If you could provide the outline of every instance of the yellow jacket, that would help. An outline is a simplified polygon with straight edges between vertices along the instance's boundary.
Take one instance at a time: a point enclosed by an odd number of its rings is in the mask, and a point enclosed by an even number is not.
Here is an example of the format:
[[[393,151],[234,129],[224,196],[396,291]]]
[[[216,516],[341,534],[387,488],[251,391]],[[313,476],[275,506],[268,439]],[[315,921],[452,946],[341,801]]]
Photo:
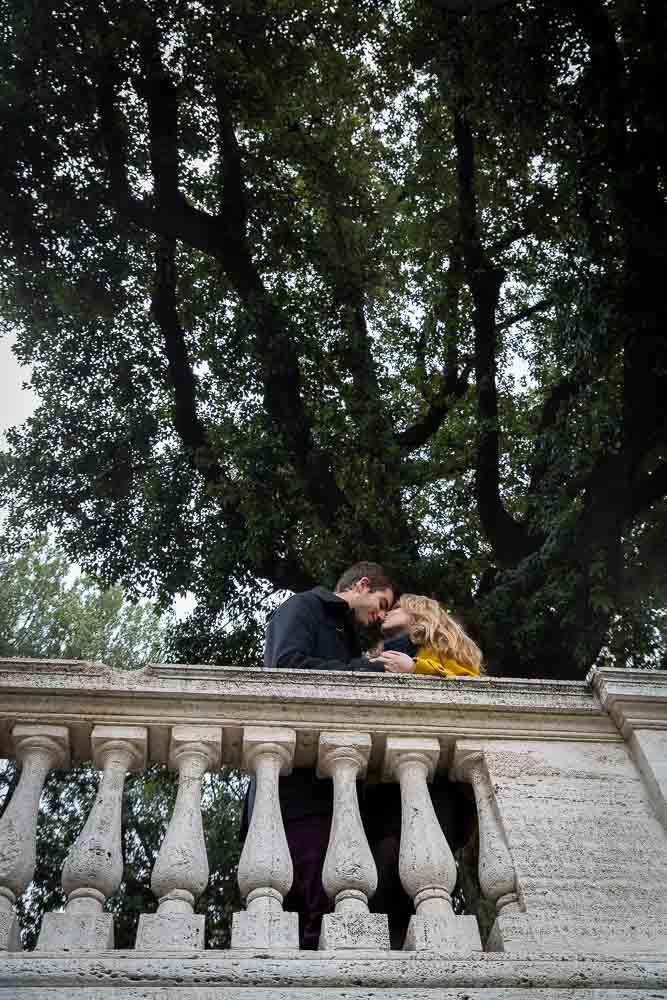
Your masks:
[[[416,666],[414,673],[443,676],[453,676],[462,675],[475,676],[479,675],[479,669],[472,667],[465,666],[452,659],[447,658],[433,647],[420,647],[414,657]]]

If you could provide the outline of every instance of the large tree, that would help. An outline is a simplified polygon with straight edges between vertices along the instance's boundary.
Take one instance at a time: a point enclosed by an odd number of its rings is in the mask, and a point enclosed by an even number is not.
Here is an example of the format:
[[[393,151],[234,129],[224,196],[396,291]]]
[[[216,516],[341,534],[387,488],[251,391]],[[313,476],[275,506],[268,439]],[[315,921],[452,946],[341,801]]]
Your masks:
[[[297,589],[328,581],[352,558],[378,558],[396,572],[406,588],[434,594],[462,614],[484,647],[492,671],[578,677],[602,651],[623,658],[659,651],[667,494],[665,292],[664,52],[667,17],[659,0],[519,0],[465,16],[446,0],[358,0],[333,4],[307,0],[117,0],[6,0],[2,98],[6,130],[1,171],[5,318],[20,331],[20,358],[33,366],[33,385],[43,401],[34,418],[12,436],[3,479],[16,533],[55,524],[67,551],[101,576],[161,596],[192,589],[201,602],[195,636],[209,631],[256,587]]]

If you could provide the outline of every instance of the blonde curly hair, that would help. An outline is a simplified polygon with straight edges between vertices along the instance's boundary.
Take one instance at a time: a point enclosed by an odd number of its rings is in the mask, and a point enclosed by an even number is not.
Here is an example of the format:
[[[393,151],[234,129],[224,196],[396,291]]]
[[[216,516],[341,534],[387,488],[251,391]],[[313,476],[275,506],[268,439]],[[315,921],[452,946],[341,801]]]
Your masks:
[[[481,671],[483,657],[480,649],[466,633],[459,623],[436,601],[427,597],[411,594],[403,594],[397,604],[410,614],[413,620],[408,629],[409,638],[417,646],[428,646],[434,648],[446,657],[454,660],[463,666]]]

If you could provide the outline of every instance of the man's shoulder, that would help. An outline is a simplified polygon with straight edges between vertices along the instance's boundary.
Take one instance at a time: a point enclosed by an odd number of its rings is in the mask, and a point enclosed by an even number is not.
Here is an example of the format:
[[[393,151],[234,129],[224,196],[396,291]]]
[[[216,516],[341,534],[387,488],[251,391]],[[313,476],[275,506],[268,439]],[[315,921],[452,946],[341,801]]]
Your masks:
[[[334,593],[318,586],[310,590],[294,594],[285,601],[274,613],[296,611],[300,609],[307,609],[316,614],[328,613],[339,614],[348,610],[346,603]]]

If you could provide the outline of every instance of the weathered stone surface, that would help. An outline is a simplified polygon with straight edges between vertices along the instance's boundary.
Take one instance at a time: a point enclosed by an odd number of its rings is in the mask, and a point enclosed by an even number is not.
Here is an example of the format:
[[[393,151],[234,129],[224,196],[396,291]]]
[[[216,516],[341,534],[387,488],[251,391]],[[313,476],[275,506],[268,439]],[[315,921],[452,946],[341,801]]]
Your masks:
[[[321,949],[390,948],[387,916],[369,914],[368,898],[376,892],[378,879],[376,867],[361,820],[357,790],[357,780],[366,773],[372,742],[369,734],[353,732],[343,733],[323,732],[319,740],[318,775],[332,777],[334,789],[333,813],[330,836],[322,873],[322,883],[326,892],[335,902],[335,913],[324,916],[319,945]]]
[[[609,712],[627,741],[636,764],[642,776],[656,813],[667,830],[667,671],[651,671],[608,669],[593,669],[589,674],[588,680],[599,695],[603,706]]]
[[[15,757],[21,766],[19,782],[0,820],[0,951],[20,948],[18,929],[14,917],[14,904],[17,896],[23,892],[32,878],[36,859],[36,833],[39,799],[49,769],[57,765],[64,766],[69,762],[69,734],[66,727],[36,724],[17,724],[11,728],[11,742]]]
[[[22,947],[20,936],[20,931],[14,908],[13,899],[8,898],[8,896],[0,895],[0,951],[20,951]]]
[[[628,742],[639,770],[643,777],[655,810],[663,825],[667,830],[667,728],[662,731],[655,731],[647,729],[637,729],[631,733]]]
[[[319,946],[321,950],[343,950],[365,948],[389,949],[390,945],[387,914],[372,914],[368,912],[338,912],[333,914],[325,914],[323,918]]]
[[[451,956],[471,954],[482,950],[478,925],[475,916],[425,915],[416,914],[411,917],[404,945],[405,950],[433,952]]]
[[[110,937],[96,939],[94,954],[64,952],[62,939],[48,937],[58,918],[111,918],[93,911],[104,903],[103,890],[82,882],[71,893],[72,909],[46,919],[42,950],[31,955],[7,952],[0,961],[0,998],[139,1000],[236,997],[309,998],[430,997],[439,1000],[622,1000],[664,997],[667,989],[667,837],[664,820],[666,770],[667,678],[634,671],[596,672],[592,685],[488,678],[440,682],[430,678],[160,665],[131,675],[93,664],[0,661],[0,747],[11,752],[10,730],[17,724],[67,725],[75,760],[90,756],[94,723],[146,727],[151,760],[167,760],[171,728],[180,725],[223,726],[222,761],[240,763],[243,727],[256,730],[257,746],[273,742],[257,730],[290,730],[289,747],[266,748],[264,828],[256,831],[263,872],[246,871],[249,911],[236,917],[236,934],[247,923],[246,947],[228,952],[199,952],[184,941],[143,952],[109,953]],[[420,949],[400,953],[358,949],[300,953],[296,947],[296,916],[281,912],[290,869],[280,836],[266,838],[279,816],[274,797],[278,771],[290,765],[293,746],[295,766],[314,766],[321,731],[343,738],[353,729],[370,735],[368,771],[379,774],[385,748],[394,738],[423,741],[422,772],[449,768],[456,752],[474,747],[484,765],[479,777],[494,839],[486,848],[486,890],[501,912],[489,946],[506,950],[454,957],[427,935],[452,875],[439,876],[443,851],[420,851],[418,822],[410,833],[411,874],[423,870],[412,887],[418,911],[412,937],[423,931]],[[424,817],[424,773],[407,801]],[[191,891],[173,883],[169,906],[184,902],[174,894]],[[523,912],[510,912],[502,900],[512,895]]]
[[[278,793],[279,775],[290,774],[295,742],[295,731],[278,727],[248,727],[244,728],[243,743],[244,751],[243,760],[245,768],[256,775],[256,792],[253,810],[238,869],[239,888],[247,908],[246,912],[234,914],[232,929],[232,948],[263,947],[277,949],[298,947],[298,914],[284,914],[281,901],[292,885],[293,865],[285,833]]]
[[[517,738],[540,738],[551,735],[571,740],[592,738],[621,742],[622,737],[595,695],[583,682],[561,682],[498,678],[450,678],[446,683],[413,675],[249,669],[195,665],[158,665],[135,671],[114,671],[104,665],[63,661],[0,659],[0,751],[9,755],[7,723],[16,721],[77,722],[72,741],[74,760],[91,757],[85,726],[106,718],[149,727],[150,762],[167,762],[171,727],[179,724],[220,725],[221,707],[224,703],[223,762],[240,766],[243,727],[250,718],[256,724],[289,726],[297,731],[294,766],[315,766],[319,732],[353,728],[372,734],[371,770],[380,767],[384,735],[416,734],[440,739],[443,752],[438,767],[447,767],[447,752],[456,738],[484,735]]]
[[[405,950],[425,950],[451,954],[463,954],[482,949],[477,920],[454,916],[451,900],[457,873],[455,861],[445,836],[437,819],[427,787],[427,780],[433,777],[440,749],[437,739],[420,737],[389,737],[386,743],[383,774],[387,777],[397,776],[400,782],[401,800],[401,832],[399,872],[404,889],[412,897],[416,913],[411,919],[404,945]]]
[[[483,750],[472,748],[469,741],[465,741],[456,748],[453,775],[472,784],[477,807],[479,838],[479,855],[478,874],[481,891],[484,897],[495,904],[497,912],[505,910],[517,911],[521,909],[518,895],[515,869],[500,817],[494,789]]]
[[[433,958],[422,953],[346,953],[342,958],[330,952],[293,953],[284,957],[269,957],[264,950],[249,956],[216,951],[190,957],[165,953],[150,956],[129,952],[92,956],[12,955],[0,960],[0,987],[7,991],[2,999],[29,996],[24,990],[33,989],[32,999],[51,1000],[48,990],[61,990],[56,1000],[107,1000],[185,998],[217,997],[254,1000],[263,995],[273,1000],[281,995],[309,1000],[331,997],[384,998],[415,997],[442,1000],[448,993],[460,1000],[477,992],[485,1000],[505,999],[501,991],[513,991],[519,1000],[543,999],[554,1000],[560,990],[568,1000],[606,1000],[604,990],[615,1000],[628,996],[635,1000],[653,1000],[667,992],[667,961],[624,961],[596,960],[583,955],[571,960],[533,956],[526,958],[484,954],[466,959]]]
[[[52,912],[44,915],[39,938],[39,950],[53,952],[101,952],[113,949],[114,943],[114,930],[113,915],[109,913],[99,913],[95,914],[81,913]]]
[[[204,949],[205,931],[205,918],[204,914],[170,913],[157,913],[155,914],[142,914],[139,921],[135,949],[139,951],[156,951],[161,948],[168,950],[182,950],[188,952]]]
[[[169,767],[178,770],[179,780],[175,806],[152,873],[151,888],[159,903],[157,914],[141,914],[137,931],[136,946],[137,950],[150,950],[159,946],[187,949],[204,948],[205,916],[194,915],[194,904],[208,883],[209,868],[201,814],[201,781],[206,771],[213,766],[219,766],[221,755],[222,729],[218,727],[176,726],[171,730]]]
[[[232,949],[265,949],[269,952],[276,950],[281,951],[299,949],[298,913],[285,912],[280,908],[272,909],[265,906],[251,911],[233,913]]]
[[[525,914],[503,914],[489,947],[528,953],[646,954],[667,955],[667,838],[653,808],[645,786],[625,746],[596,743],[570,743],[550,741],[489,741],[485,745],[484,753],[502,825],[516,873],[518,895]],[[464,740],[457,745],[457,755],[469,746]]]
[[[363,988],[317,990],[317,1000],[519,1000],[544,997],[544,1000],[665,1000],[667,991],[599,989],[589,990],[566,990],[500,989],[493,987],[480,989],[447,989],[434,991],[418,989],[398,990],[390,989],[370,990]],[[114,989],[112,994],[106,989],[84,989],[73,994],[65,990],[49,990],[45,992],[29,989],[14,993],[0,989],[0,1000],[69,1000],[73,995],[80,1000],[163,1000],[239,1000],[236,988],[221,988],[179,987],[167,989],[130,989],[119,991]],[[251,989],[247,1000],[312,1000],[305,990],[298,988]]]

